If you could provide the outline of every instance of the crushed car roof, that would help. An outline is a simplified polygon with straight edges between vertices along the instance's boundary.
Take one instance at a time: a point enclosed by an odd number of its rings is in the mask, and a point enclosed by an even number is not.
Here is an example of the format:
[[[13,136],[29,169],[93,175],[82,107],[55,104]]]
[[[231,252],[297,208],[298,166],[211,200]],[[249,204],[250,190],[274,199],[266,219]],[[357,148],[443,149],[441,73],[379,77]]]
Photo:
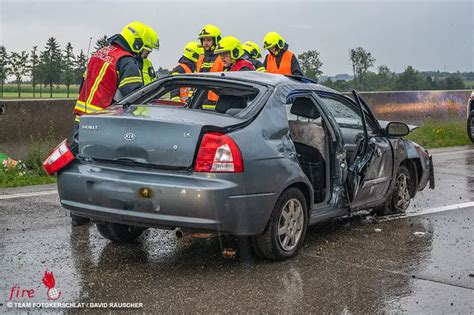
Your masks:
[[[203,77],[216,78],[227,79],[225,78],[249,81],[275,86],[291,84],[291,85],[295,85],[299,88],[303,89],[307,89],[323,91],[341,94],[341,93],[335,90],[329,88],[322,85],[310,82],[305,82],[305,80],[309,81],[308,79],[268,73],[255,71],[237,71],[233,72],[220,72],[198,73],[186,74],[180,75],[176,75],[176,77],[188,77],[192,76]]]

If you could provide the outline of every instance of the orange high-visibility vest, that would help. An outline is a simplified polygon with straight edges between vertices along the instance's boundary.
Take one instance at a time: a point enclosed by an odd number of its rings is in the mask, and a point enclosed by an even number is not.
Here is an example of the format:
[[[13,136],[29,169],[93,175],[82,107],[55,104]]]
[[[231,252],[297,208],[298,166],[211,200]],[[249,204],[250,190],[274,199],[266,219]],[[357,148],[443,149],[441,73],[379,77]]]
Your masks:
[[[276,57],[272,54],[271,53],[267,55],[267,59],[266,68],[267,72],[272,73],[274,73],[286,75],[291,75],[292,73],[291,65],[292,59],[294,54],[290,51],[286,50],[283,54],[279,67],[277,66]]]
[[[196,73],[202,72],[200,71],[205,57],[204,55],[203,55],[201,55],[196,64]]]
[[[181,87],[180,90],[180,98],[181,102],[185,103],[189,97],[190,89],[189,87]],[[185,64],[184,63],[180,63],[179,66],[180,66],[184,69],[185,73],[192,73],[191,69]]]
[[[209,72],[220,72],[224,70],[224,64],[220,56],[217,56],[212,65]],[[201,55],[197,63],[196,70],[197,73],[201,72],[201,68],[205,57],[205,55]],[[208,94],[208,100],[213,102],[217,102],[218,98],[218,95],[211,91],[209,91]]]
[[[223,71],[224,67],[224,65],[220,56],[217,56],[213,62],[209,72],[219,72]],[[201,55],[196,64],[196,72],[198,73],[203,72],[201,71],[205,56],[206,55]]]
[[[116,45],[109,45],[95,52],[91,58],[88,64],[85,76],[76,105],[73,112],[78,115],[100,111],[110,106],[118,87],[118,82],[116,65],[120,58],[133,55],[129,52]]]

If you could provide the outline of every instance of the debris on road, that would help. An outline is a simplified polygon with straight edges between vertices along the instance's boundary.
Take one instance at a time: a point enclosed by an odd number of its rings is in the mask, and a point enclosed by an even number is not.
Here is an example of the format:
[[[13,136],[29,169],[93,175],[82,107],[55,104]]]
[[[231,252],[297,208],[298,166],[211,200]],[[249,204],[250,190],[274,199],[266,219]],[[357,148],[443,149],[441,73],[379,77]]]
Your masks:
[[[413,233],[415,236],[423,236],[427,233],[418,231]]]
[[[236,256],[236,249],[230,248],[224,248],[224,249],[222,254],[224,258],[229,259],[234,259]]]
[[[0,165],[2,165],[4,169],[10,170],[18,168],[18,169],[22,169],[24,168],[24,164],[20,161],[18,159],[18,161],[11,158],[5,154],[4,153],[0,153]]]
[[[379,228],[375,228],[374,231],[376,232],[380,232],[383,231]]]

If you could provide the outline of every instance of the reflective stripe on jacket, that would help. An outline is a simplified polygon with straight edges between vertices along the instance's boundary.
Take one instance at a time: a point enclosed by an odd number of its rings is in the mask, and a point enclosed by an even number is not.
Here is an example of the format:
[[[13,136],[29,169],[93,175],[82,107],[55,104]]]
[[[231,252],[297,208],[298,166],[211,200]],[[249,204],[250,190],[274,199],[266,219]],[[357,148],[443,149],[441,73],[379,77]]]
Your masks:
[[[202,55],[201,55],[196,64],[196,72],[198,73],[213,72],[220,72],[224,70],[224,65],[221,58],[217,55],[215,55],[210,53],[206,53]]]

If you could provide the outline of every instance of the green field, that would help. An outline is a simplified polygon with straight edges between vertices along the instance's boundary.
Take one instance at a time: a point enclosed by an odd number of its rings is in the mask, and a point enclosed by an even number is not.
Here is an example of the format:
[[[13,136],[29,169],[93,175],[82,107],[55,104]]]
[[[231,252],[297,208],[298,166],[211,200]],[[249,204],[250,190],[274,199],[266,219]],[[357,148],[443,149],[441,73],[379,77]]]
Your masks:
[[[5,84],[3,88],[3,96],[0,91],[0,98],[9,99],[14,99],[18,98],[18,88],[16,84]],[[64,85],[54,85],[52,98],[67,98],[67,87]],[[30,84],[21,84],[21,98],[33,98],[33,86]],[[77,85],[72,85],[71,84],[69,98],[77,98],[78,94],[79,86]],[[41,89],[41,98],[50,98],[49,86],[46,87],[42,86]],[[39,85],[37,85],[35,94],[34,98],[40,98]]]
[[[453,122],[427,122],[410,134],[405,138],[415,142],[426,148],[436,148],[456,146],[461,146],[471,144],[471,142],[467,134],[466,127],[466,123],[463,121],[457,121]]]
[[[18,99],[18,93],[16,92],[4,92],[3,94],[3,98],[6,99]],[[67,98],[67,93],[59,93],[53,92],[53,98]],[[27,99],[33,98],[33,93],[31,92],[27,92],[23,93],[22,91],[21,96],[21,98],[29,98]],[[51,98],[49,93],[42,93],[42,96],[40,97],[39,93],[36,93],[35,98]],[[76,98],[78,97],[78,93],[70,93],[68,98]]]
[[[35,185],[51,184],[56,182],[56,177],[54,176],[39,175],[31,172],[22,172],[22,173],[14,171],[8,171],[4,169],[0,168],[0,188],[17,187]]]
[[[472,81],[464,81],[464,83],[466,87],[466,89],[474,89],[474,80],[470,80]]]

